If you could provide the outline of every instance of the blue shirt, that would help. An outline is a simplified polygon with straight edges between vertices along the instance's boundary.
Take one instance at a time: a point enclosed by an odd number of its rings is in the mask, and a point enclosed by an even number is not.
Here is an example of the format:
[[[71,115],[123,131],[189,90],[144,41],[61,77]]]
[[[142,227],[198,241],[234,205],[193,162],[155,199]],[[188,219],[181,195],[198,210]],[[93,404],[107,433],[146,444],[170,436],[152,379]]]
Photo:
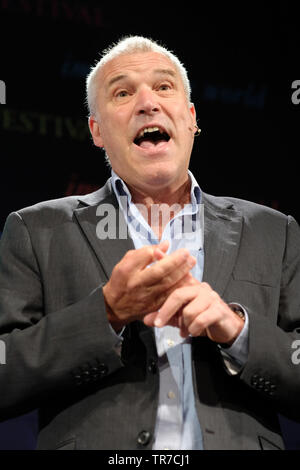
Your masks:
[[[191,338],[181,338],[178,329],[170,326],[166,326],[162,328],[154,328],[158,355],[158,363],[160,378],[159,398],[153,450],[178,450],[203,449],[201,428],[196,410],[192,376],[191,347]],[[203,274],[204,258],[203,242],[204,236],[204,213],[200,187],[190,171],[189,176],[191,183],[191,203],[184,206],[165,227],[160,241],[133,201],[127,185],[112,171],[111,184],[128,226],[129,233],[136,249],[140,248],[146,245],[157,244],[164,240],[169,240],[168,254],[180,248],[186,248],[196,259],[196,264],[191,271],[194,277],[201,282]],[[246,361],[247,351],[245,351],[243,336],[248,326],[248,318],[243,333],[242,338],[224,352],[224,359],[236,358],[238,365],[242,364]]]

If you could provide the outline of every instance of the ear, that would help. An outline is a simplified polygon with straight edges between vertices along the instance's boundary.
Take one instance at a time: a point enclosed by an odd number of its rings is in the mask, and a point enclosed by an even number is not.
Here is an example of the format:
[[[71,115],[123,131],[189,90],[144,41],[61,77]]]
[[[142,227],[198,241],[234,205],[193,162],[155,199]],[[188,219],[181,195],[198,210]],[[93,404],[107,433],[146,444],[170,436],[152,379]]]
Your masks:
[[[89,122],[89,127],[95,146],[103,148],[104,146],[102,137],[100,127],[98,122],[94,116],[90,116],[89,119],[88,124]]]
[[[196,125],[197,124],[196,117],[196,112],[194,104],[190,102],[189,106],[190,110],[190,111],[192,118],[193,125]]]

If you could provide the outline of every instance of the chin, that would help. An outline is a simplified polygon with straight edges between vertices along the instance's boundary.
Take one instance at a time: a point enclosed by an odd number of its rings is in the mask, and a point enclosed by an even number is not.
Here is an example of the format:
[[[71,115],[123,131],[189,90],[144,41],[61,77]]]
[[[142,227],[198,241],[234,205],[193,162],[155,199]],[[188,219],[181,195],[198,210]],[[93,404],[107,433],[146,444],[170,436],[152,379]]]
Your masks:
[[[165,162],[163,166],[162,164],[159,168],[157,168],[147,171],[146,169],[145,171],[141,177],[143,182],[149,185],[154,186],[167,186],[171,184],[177,179],[176,176],[176,172],[169,167],[172,165],[167,165]]]

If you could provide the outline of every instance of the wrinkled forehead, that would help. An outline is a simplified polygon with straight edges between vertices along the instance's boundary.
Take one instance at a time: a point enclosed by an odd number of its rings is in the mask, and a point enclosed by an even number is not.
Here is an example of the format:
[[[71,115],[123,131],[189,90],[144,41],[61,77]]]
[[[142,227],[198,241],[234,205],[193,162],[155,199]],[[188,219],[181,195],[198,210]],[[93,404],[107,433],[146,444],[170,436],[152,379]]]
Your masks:
[[[181,82],[180,73],[176,66],[168,57],[161,53],[155,52],[138,52],[136,53],[124,54],[117,56],[101,66],[98,72],[97,80],[100,86],[107,88],[118,76],[128,76],[157,75],[159,73],[172,76]]]

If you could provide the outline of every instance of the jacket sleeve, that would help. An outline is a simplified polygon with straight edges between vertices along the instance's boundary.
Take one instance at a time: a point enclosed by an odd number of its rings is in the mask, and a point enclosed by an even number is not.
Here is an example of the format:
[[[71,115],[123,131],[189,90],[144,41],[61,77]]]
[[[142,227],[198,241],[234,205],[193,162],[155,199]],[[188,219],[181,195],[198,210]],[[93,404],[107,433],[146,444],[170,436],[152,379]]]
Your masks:
[[[11,213],[7,220],[0,244],[0,335],[2,358],[0,365],[0,386],[1,390],[0,411],[0,420],[21,414],[38,407],[48,398],[61,392],[82,390],[87,384],[98,382],[121,367],[122,363],[116,349],[116,338],[107,320],[101,286],[76,303],[53,313],[44,316],[43,299],[43,282],[39,269],[38,260],[35,255],[28,230],[19,213]]]
[[[295,361],[295,347],[300,339],[300,230],[296,221],[290,215],[287,219],[286,240],[282,269],[278,315],[276,311],[273,316],[277,317],[277,325],[273,324],[263,311],[252,311],[247,305],[247,311],[249,315],[249,351],[247,363],[241,373],[241,379],[261,394],[271,399],[278,410],[293,419],[300,419],[300,364]]]

